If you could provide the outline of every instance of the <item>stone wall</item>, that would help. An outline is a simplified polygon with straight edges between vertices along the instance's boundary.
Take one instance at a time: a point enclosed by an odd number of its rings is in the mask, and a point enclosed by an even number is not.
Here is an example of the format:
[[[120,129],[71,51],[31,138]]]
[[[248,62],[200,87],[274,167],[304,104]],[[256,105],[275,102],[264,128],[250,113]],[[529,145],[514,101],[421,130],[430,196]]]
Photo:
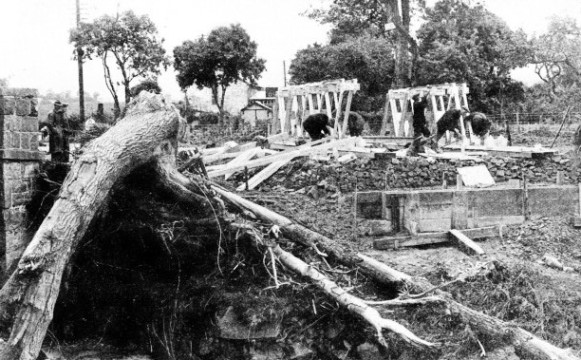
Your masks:
[[[33,194],[36,175],[41,157],[38,148],[38,132],[37,91],[33,89],[0,89],[0,179],[2,183],[0,190],[0,200],[2,215],[0,219],[0,250],[5,260],[1,265],[2,270],[9,268],[20,256],[29,240],[31,235],[26,232],[26,205],[30,200]]]
[[[474,161],[439,160],[432,162],[425,158],[410,158],[377,160],[359,159],[347,164],[319,163],[315,161],[306,161],[299,159],[280,170],[264,184],[268,186],[283,185],[283,187],[296,190],[321,183],[326,187],[333,188],[338,187],[343,192],[361,191],[399,189],[405,188],[410,189],[442,186],[444,178],[448,186],[454,186],[456,182],[457,168],[476,165]],[[515,158],[503,158],[489,157],[484,159],[484,163],[497,183],[506,182],[511,179],[521,179],[523,173],[530,183],[538,183],[553,184],[557,182],[557,172],[563,172],[563,184],[577,184],[581,179],[581,168],[574,165],[574,160],[566,159],[558,157],[543,159]]]

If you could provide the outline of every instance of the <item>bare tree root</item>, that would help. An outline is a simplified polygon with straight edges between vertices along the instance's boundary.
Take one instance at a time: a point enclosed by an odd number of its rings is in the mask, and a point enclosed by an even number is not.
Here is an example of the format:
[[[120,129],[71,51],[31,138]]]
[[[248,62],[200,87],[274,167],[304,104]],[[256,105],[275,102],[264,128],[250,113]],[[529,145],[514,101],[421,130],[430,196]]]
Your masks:
[[[376,330],[376,338],[379,344],[387,348],[387,343],[382,333],[383,330],[388,330],[396,334],[409,344],[419,348],[432,348],[437,346],[437,344],[426,341],[418,337],[405,327],[395,321],[383,318],[376,309],[369,306],[367,302],[357,297],[350,294],[333,281],[313,267],[297,257],[281,248],[278,244],[267,245],[258,231],[247,225],[243,227],[246,234],[250,235],[258,245],[267,246],[269,253],[271,253],[285,266],[294,272],[309,279],[312,282],[320,289],[349,311],[361,317]],[[423,301],[415,300],[397,300],[382,304],[388,306],[402,306],[423,304],[435,302],[430,299]],[[273,271],[274,282],[278,285],[278,280],[276,277],[276,270]],[[273,236],[278,237],[278,232],[276,229]],[[436,300],[441,303],[441,298]],[[275,266],[274,260],[271,266]]]

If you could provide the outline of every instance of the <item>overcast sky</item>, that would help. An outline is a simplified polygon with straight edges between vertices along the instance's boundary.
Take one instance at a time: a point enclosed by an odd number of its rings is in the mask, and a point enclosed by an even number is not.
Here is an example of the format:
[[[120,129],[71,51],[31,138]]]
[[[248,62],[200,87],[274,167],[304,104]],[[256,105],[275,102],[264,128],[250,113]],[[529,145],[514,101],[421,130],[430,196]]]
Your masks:
[[[161,36],[165,38],[165,47],[170,55],[174,47],[189,39],[193,40],[219,26],[240,23],[258,45],[259,56],[267,60],[267,69],[258,83],[263,86],[283,86],[283,60],[288,67],[296,51],[316,42],[325,43],[329,29],[299,14],[312,7],[319,7],[328,0],[122,0],[80,0],[83,19],[90,20],[105,13],[113,14],[132,8],[138,15],[148,14],[157,26]],[[2,18],[0,22],[0,78],[7,78],[11,87],[37,87],[41,92],[51,89],[58,92],[67,91],[76,92],[78,87],[76,62],[72,59],[72,48],[68,41],[70,28],[75,27],[75,0],[30,0],[8,1],[4,0],[0,7]],[[483,0],[487,7],[506,21],[512,29],[522,28],[529,33],[542,33],[546,28],[548,17],[552,15],[570,15],[581,21],[581,0]],[[90,93],[98,92],[105,101],[110,98],[105,87],[100,63],[96,60],[85,63],[85,90]],[[160,84],[164,91],[179,96],[179,91],[172,68],[160,77]]]

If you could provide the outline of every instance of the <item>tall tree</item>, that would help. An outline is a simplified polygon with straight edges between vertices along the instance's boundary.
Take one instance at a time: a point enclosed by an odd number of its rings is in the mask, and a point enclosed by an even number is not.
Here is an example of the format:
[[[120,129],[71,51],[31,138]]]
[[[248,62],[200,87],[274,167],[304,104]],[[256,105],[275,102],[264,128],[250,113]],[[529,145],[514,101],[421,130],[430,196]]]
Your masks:
[[[228,86],[239,81],[245,81],[254,86],[265,68],[265,60],[257,57],[257,45],[239,24],[234,24],[227,27],[220,27],[212,30],[207,37],[202,36],[195,41],[186,41],[180,46],[174,47],[174,67],[178,73],[177,78],[180,87],[184,90],[195,84],[200,89],[205,87],[211,89],[213,98],[220,112],[220,119],[223,120],[225,94]]]
[[[460,0],[441,0],[431,8],[426,9],[425,22],[418,31],[420,57],[418,79],[419,84],[468,81],[473,106],[483,111],[497,111],[502,104],[503,99],[521,100],[524,94],[522,84],[513,81],[510,76],[510,71],[515,68],[526,65],[531,50],[525,35],[522,31],[513,32],[502,19],[487,10],[481,5],[471,6]]]
[[[71,29],[70,41],[75,47],[80,46],[81,52],[74,54],[90,60],[95,56],[101,58],[106,86],[113,97],[116,115],[120,114],[120,103],[111,71],[109,60],[112,58],[120,73],[125,97],[125,104],[128,104],[132,97],[131,88],[131,82],[137,78],[154,77],[160,73],[162,66],[165,70],[169,64],[169,60],[162,45],[164,40],[157,37],[158,33],[155,25],[147,15],[138,16],[131,11],[127,11],[120,15],[114,16],[105,15],[90,23],[81,24],[79,28]]]
[[[417,44],[415,40],[410,34],[410,26],[412,15],[416,14],[425,7],[425,0],[334,0],[328,9],[317,9],[307,14],[312,18],[322,23],[328,23],[333,25],[330,35],[330,44],[335,44],[364,35],[369,35],[389,39],[396,45],[393,54],[395,61],[394,73],[391,86],[396,88],[410,86],[414,76],[414,65],[417,59]],[[389,46],[388,52],[394,47]]]
[[[539,77],[547,85],[549,97],[554,100],[557,95],[561,96],[579,93],[581,88],[581,28],[577,23],[575,19],[568,17],[553,17],[546,33],[534,38],[532,42],[533,43],[534,51],[531,62],[535,64],[535,71]]]

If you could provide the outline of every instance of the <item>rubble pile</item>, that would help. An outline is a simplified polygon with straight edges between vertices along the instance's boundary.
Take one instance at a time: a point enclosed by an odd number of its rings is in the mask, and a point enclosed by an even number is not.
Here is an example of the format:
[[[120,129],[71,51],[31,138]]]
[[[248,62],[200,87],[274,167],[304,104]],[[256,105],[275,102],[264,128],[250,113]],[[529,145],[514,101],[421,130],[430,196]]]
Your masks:
[[[334,192],[338,189],[342,192],[362,191],[401,188],[416,188],[441,186],[445,179],[446,185],[456,185],[457,168],[479,164],[472,160],[447,160],[409,157],[382,160],[358,159],[346,164],[341,164],[334,162],[321,162],[299,158],[288,164],[260,186],[265,191],[280,186],[287,189],[300,190],[310,186],[317,185],[324,188],[330,192]],[[558,156],[548,159],[508,158],[489,157],[482,159],[496,182],[502,183],[512,179],[521,179],[523,174],[530,183],[557,183],[557,172],[563,172],[563,184],[576,184],[581,178],[581,171],[571,159]],[[245,178],[241,174],[234,178],[237,184],[242,184]]]

